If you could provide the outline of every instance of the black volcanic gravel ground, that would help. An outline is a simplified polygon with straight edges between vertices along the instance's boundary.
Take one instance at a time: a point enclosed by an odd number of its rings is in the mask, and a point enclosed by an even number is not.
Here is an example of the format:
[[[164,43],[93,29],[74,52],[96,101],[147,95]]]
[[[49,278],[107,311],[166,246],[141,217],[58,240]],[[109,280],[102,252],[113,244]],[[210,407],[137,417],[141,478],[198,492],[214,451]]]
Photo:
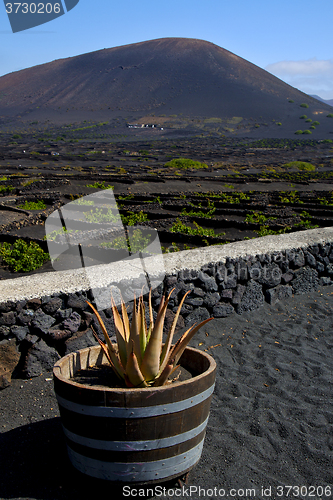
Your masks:
[[[272,306],[266,304],[259,310],[214,321],[208,324],[200,331],[192,345],[208,350],[216,359],[218,367],[217,380],[203,453],[200,463],[190,472],[187,490],[171,490],[163,496],[157,494],[146,498],[175,498],[176,492],[180,498],[219,498],[218,491],[224,489],[226,498],[251,498],[243,490],[254,488],[258,499],[298,498],[296,489],[287,495],[287,486],[303,486],[303,492],[308,492],[307,498],[331,498],[330,489],[333,482],[332,460],[333,436],[332,348],[333,344],[333,287],[323,287],[310,294],[296,296]],[[12,386],[0,392],[0,498],[8,500],[56,500],[91,499],[99,495],[103,497],[124,498],[122,490],[108,484],[83,477],[74,471],[68,461],[50,373],[30,380],[12,380]],[[261,492],[262,487],[272,489],[264,496]],[[173,483],[169,488],[178,487]]]

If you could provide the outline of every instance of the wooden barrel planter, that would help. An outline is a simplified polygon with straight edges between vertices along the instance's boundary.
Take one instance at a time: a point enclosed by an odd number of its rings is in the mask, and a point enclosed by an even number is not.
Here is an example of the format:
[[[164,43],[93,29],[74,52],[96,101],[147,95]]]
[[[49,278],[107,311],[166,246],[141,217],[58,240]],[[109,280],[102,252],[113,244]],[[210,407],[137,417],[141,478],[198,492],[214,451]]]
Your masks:
[[[85,474],[98,478],[132,484],[157,483],[181,476],[199,462],[202,450],[216,374],[216,364],[213,358],[201,350],[186,347],[181,359],[181,365],[192,373],[192,378],[164,386],[139,389],[96,387],[77,383],[69,379],[80,369],[104,363],[103,354],[99,345],[68,354],[54,365],[54,384],[67,445],[69,457],[74,467]]]

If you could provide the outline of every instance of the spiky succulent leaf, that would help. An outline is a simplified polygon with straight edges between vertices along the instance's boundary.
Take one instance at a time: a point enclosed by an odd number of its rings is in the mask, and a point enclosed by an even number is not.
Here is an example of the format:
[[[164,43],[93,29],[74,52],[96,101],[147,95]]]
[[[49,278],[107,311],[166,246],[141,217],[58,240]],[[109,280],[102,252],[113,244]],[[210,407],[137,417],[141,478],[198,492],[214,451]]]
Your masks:
[[[163,307],[165,301],[165,297],[164,294],[161,298],[160,305],[159,303],[159,308],[157,312],[157,314],[160,312]]]
[[[164,320],[168,303],[173,289],[167,298],[164,302],[162,308],[160,308],[148,343],[145,352],[142,362],[140,366],[143,374],[147,382],[150,382],[156,378],[160,370],[160,358],[162,346],[163,336],[163,330]]]
[[[130,332],[130,336],[128,344],[128,356],[132,348],[137,358],[140,367],[142,360],[140,340],[140,330],[141,320],[140,303],[137,308],[136,304],[136,300],[134,297],[133,307],[132,322]]]
[[[129,342],[130,334],[130,325],[126,307],[124,302],[122,299],[121,305],[122,313],[122,317],[124,328],[125,340],[127,344]]]
[[[147,331],[146,344],[147,345],[150,339],[151,334],[153,327],[154,326],[150,324]]]
[[[125,336],[124,327],[123,321],[119,313],[116,305],[112,296],[111,294],[111,302],[113,317],[115,326],[118,330],[123,339],[125,340]]]
[[[155,381],[153,385],[156,386],[160,386],[164,385],[168,378],[172,372],[174,367],[174,360],[170,360],[168,364],[166,364],[163,370],[160,374]]]
[[[151,290],[150,288],[148,300],[149,310],[149,326],[151,329],[152,330],[154,325],[153,312],[151,296]]]
[[[184,333],[174,346],[170,353],[170,359],[175,359],[175,364],[177,364],[181,356],[187,345],[199,329],[214,318],[208,318],[200,323],[198,326],[194,325]]]
[[[186,292],[181,301],[178,308],[174,318],[173,321],[172,325],[169,331],[168,336],[164,345],[162,349],[162,352],[160,362],[161,366],[160,367],[160,372],[162,373],[165,367],[168,363],[168,356],[176,326],[178,321],[179,315],[184,302],[187,296],[191,291],[190,289],[188,292]]]
[[[94,336],[97,341],[101,347],[111,367],[119,379],[121,379],[122,378],[116,369],[113,363],[111,358],[106,344],[101,341],[95,331],[92,328],[93,334]]]
[[[123,367],[125,367],[127,362],[127,350],[126,337],[124,325],[122,318],[119,313],[116,306],[112,296],[111,295],[111,300],[113,317],[114,321],[116,337],[117,338],[118,350],[121,362]]]
[[[128,358],[126,368],[126,374],[130,383],[131,383],[133,387],[146,387],[147,385],[144,377],[140,370],[137,358],[134,352],[133,347],[132,350],[129,355]]]
[[[110,339],[103,321],[97,310],[95,308],[90,302],[86,301],[87,303],[92,309],[100,325],[107,345],[109,354],[110,356],[116,371],[123,379],[124,377],[124,369],[118,357],[117,352]]]
[[[145,352],[147,341],[147,328],[145,314],[145,309],[142,296],[141,298],[140,296],[139,306],[140,310],[140,317],[139,334],[140,348],[141,358],[142,360]]]

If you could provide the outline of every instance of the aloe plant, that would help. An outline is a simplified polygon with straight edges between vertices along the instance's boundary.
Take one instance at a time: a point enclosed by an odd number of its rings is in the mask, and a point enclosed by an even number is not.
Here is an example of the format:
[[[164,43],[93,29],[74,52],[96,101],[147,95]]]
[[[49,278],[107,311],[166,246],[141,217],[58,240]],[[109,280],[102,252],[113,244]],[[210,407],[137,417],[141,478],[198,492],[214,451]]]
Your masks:
[[[96,338],[103,350],[112,368],[118,377],[123,380],[127,387],[138,387],[159,386],[169,383],[169,378],[179,367],[178,362],[188,343],[199,329],[213,318],[206,319],[199,324],[191,326],[179,339],[176,343],[172,345],[173,336],[182,306],[189,291],[185,294],[180,303],[166,340],[163,345],[163,328],[166,311],[173,289],[166,298],[162,296],[155,322],[154,323],[150,289],[148,302],[149,312],[149,327],[146,322],[145,306],[142,294],[137,301],[134,296],[132,323],[130,324],[125,303],[121,300],[121,314],[120,314],[112,297],[111,301],[117,344],[112,343],[100,314],[91,303],[87,302],[94,312],[101,327],[106,343],[102,342],[94,332]]]

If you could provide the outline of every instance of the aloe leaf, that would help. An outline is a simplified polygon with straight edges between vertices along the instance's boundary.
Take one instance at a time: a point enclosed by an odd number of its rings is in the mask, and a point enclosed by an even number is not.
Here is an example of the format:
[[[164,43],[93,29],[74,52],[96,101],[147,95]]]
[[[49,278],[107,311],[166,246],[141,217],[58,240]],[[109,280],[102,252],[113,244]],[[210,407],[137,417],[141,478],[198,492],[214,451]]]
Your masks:
[[[112,295],[111,296],[111,303],[113,316],[115,325],[118,329],[123,338],[125,338],[124,327],[122,319],[119,313]]]
[[[124,369],[118,357],[117,352],[110,339],[103,321],[98,312],[95,308],[90,302],[86,301],[87,303],[92,309],[101,327],[108,349],[111,358],[116,370],[121,377],[124,378]]]
[[[154,326],[153,311],[151,297],[151,290],[150,288],[148,301],[149,307],[149,327],[151,332]]]
[[[125,334],[123,321],[119,313],[111,295],[112,312],[114,320],[115,330],[117,341],[118,346],[118,350],[122,365],[125,367],[127,362],[127,346],[125,338]]]
[[[189,290],[190,291],[186,292],[181,301],[178,308],[176,313],[171,327],[169,331],[168,336],[162,350],[161,358],[160,362],[161,364],[160,371],[162,372],[168,362],[168,355],[172,342],[173,337],[179,316],[182,307],[187,295],[192,292]]]
[[[164,385],[168,378],[172,372],[174,367],[174,360],[169,360],[171,361],[167,364],[166,365],[161,373],[155,381],[153,385],[156,386],[160,386]]]
[[[187,345],[193,337],[198,330],[203,326],[210,321],[214,319],[215,318],[208,318],[196,326],[194,325],[184,333],[180,339],[176,343],[171,351],[170,356],[171,357],[175,359],[175,363],[176,365]]]
[[[127,345],[119,331],[118,328],[115,328],[116,338],[117,338],[118,350],[122,365],[125,366],[126,366],[127,360]]]
[[[153,329],[152,325],[149,325],[149,327],[147,331],[147,336],[146,345],[147,345],[150,339],[152,330]]]
[[[167,299],[163,300],[163,304],[162,308],[160,308],[148,343],[145,352],[141,365],[141,370],[144,376],[147,381],[151,381],[155,379],[158,374],[160,370],[160,358],[162,346],[163,334],[163,328],[166,310],[171,295],[174,289],[172,289]]]
[[[100,325],[105,339],[108,346],[110,352],[116,352],[116,351],[110,339],[107,331],[103,321],[98,312],[95,308],[90,302],[86,301],[87,303],[92,309]]]
[[[164,294],[161,298],[160,305],[159,303],[159,308],[157,312],[157,314],[159,314],[163,307],[165,301],[165,297]],[[174,289],[173,287],[173,289],[172,292]]]
[[[122,316],[124,328],[124,332],[125,342],[127,343],[129,342],[130,334],[130,325],[126,307],[124,302],[122,299],[121,306],[122,312]]]
[[[175,381],[179,378],[180,374],[180,372],[177,377],[171,381],[169,381],[170,378],[173,373],[180,369],[180,365],[175,366],[173,365],[173,361],[171,361],[171,363],[167,365],[166,366],[163,373],[158,377],[153,385],[155,386],[159,386],[164,385],[169,382],[170,383]]]
[[[92,327],[93,334],[95,338],[101,347],[105,355],[106,356],[111,367],[119,379],[121,379],[122,378],[116,369],[113,363],[108,350],[107,346],[101,341],[96,333]]]
[[[176,365],[178,366],[174,366],[169,376],[170,376],[178,370],[180,369],[180,365]],[[178,378],[180,374],[178,374],[177,377]]]
[[[151,290],[150,288],[149,295],[149,326],[147,330],[146,345],[148,344],[151,334],[152,331],[154,327],[153,311],[152,307],[151,298]]]
[[[132,349],[128,357],[126,368],[126,374],[131,384],[135,387],[146,387],[147,385],[139,367],[138,361],[133,349],[133,343],[132,345]]]
[[[137,308],[136,303],[136,299],[134,298],[133,306],[133,310],[132,321],[130,332],[130,337],[128,345],[128,357],[133,347],[133,349],[139,363],[139,367],[141,365],[142,357],[141,353],[140,336],[141,313],[140,312],[140,300]]]
[[[142,296],[139,298],[141,299],[139,304],[140,308],[140,317],[139,334],[140,348],[141,356],[141,360],[143,357],[145,352],[147,340],[147,328],[145,314],[145,309]]]

